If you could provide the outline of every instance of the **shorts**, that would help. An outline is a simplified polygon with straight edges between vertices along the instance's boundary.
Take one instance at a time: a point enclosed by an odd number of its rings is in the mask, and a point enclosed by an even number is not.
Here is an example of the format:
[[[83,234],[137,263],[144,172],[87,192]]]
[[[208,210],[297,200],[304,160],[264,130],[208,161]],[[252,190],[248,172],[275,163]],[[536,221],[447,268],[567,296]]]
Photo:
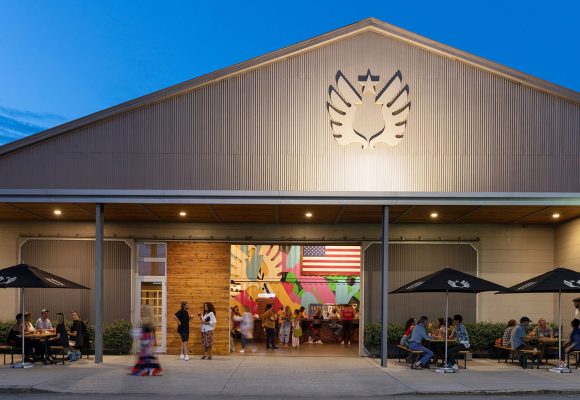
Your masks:
[[[179,334],[181,338],[182,343],[183,342],[188,342],[189,336],[189,332],[187,331],[178,331]]]

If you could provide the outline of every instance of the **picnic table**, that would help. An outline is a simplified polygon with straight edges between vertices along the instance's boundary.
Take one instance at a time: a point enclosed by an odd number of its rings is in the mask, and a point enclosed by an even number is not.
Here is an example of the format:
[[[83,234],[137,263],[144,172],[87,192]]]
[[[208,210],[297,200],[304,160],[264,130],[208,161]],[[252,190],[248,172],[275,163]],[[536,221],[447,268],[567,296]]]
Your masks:
[[[56,337],[56,332],[51,330],[46,331],[40,330],[32,332],[25,332],[24,339],[32,341],[41,342],[43,351],[39,358],[44,364],[48,364],[49,360],[48,343],[50,339]],[[34,347],[37,349],[40,347]]]

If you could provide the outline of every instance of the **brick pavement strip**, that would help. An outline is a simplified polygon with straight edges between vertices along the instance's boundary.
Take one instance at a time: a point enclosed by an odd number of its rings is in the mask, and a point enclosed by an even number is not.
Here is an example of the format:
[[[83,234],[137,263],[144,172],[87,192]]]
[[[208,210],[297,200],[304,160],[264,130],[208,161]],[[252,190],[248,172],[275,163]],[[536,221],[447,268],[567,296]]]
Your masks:
[[[199,395],[270,395],[291,394],[295,397],[325,397],[348,396],[356,397],[421,393],[519,393],[523,392],[536,393],[549,392],[580,393],[580,370],[569,374],[557,374],[542,370],[522,370],[512,365],[499,365],[493,360],[474,361],[468,371],[462,370],[455,374],[439,374],[432,370],[414,371],[393,361],[387,369],[382,369],[375,360],[356,357],[277,357],[257,356],[235,357],[217,357],[210,361],[196,359],[186,362],[177,360],[172,356],[161,356],[161,362],[166,372],[163,377],[134,377],[127,374],[134,358],[127,356],[107,356],[104,364],[96,365],[91,361],[83,360],[69,365],[43,366],[22,370],[5,367],[0,369],[0,392],[18,392],[41,391],[69,393],[113,394],[117,393],[130,394],[144,393],[164,395],[194,394]]]

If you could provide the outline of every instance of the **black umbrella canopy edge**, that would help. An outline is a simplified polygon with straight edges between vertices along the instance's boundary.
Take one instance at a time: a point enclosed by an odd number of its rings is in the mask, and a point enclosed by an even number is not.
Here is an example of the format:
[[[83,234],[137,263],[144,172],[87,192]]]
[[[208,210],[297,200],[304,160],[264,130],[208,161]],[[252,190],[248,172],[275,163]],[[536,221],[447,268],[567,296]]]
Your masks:
[[[19,264],[17,265],[0,269],[0,288],[47,288],[70,289],[91,289],[82,285],[27,264]],[[18,277],[22,278],[19,281]]]
[[[438,271],[415,280],[402,286],[399,288],[387,293],[390,294],[415,293],[441,293],[447,291],[451,293],[477,293],[485,291],[498,291],[507,289],[503,286],[495,283],[455,269],[448,266]],[[429,282],[444,275],[451,275],[443,278],[445,280],[458,282],[461,280],[469,280],[473,283],[476,283],[486,287],[484,289],[480,289],[470,284],[469,287],[458,286],[454,287],[449,284],[436,287],[429,287]]]
[[[560,292],[565,293],[580,293],[580,272],[575,271],[564,267],[558,267],[551,270],[505,289],[494,294],[532,293],[556,293]],[[561,287],[553,289],[536,289],[534,288],[542,285],[547,279],[551,279],[558,274],[576,275],[576,277],[572,277],[570,278],[579,282],[578,287],[574,287],[563,285]],[[533,285],[529,284],[533,283]]]

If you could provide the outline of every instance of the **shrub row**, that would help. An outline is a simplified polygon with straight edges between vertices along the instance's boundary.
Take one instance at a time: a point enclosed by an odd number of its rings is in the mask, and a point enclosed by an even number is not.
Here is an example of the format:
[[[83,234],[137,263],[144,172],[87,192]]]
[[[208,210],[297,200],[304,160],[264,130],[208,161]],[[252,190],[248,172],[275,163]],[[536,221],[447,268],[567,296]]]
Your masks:
[[[124,320],[117,320],[104,325],[103,342],[105,350],[116,353],[127,354],[130,352],[132,345],[132,339],[131,335],[132,325],[130,321]],[[14,324],[14,322],[8,321],[0,321],[0,343],[6,342],[9,331]],[[90,341],[94,341],[95,333],[94,325],[92,321],[87,321],[86,323]],[[65,321],[68,330],[70,330],[73,321]]]

